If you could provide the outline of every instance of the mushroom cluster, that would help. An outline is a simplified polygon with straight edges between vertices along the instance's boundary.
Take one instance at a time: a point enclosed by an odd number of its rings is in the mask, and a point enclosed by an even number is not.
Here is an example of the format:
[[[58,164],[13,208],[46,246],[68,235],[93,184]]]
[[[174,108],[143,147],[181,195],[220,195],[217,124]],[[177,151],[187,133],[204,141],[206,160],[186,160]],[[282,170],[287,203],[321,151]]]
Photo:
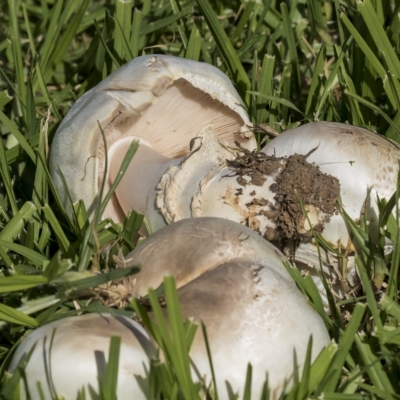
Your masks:
[[[106,209],[104,215],[120,222],[131,209],[144,214],[151,232],[182,219],[209,216],[226,218],[248,226],[279,246],[299,268],[310,273],[318,286],[327,306],[325,291],[320,278],[320,259],[313,238],[317,232],[334,249],[348,256],[347,271],[341,271],[340,258],[333,252],[323,250],[322,271],[337,299],[346,295],[342,287],[342,275],[352,287],[358,281],[353,254],[356,249],[338,204],[355,221],[364,210],[373,232],[377,227],[377,197],[388,199],[395,190],[400,150],[394,143],[365,129],[337,123],[321,122],[311,123],[285,132],[272,140],[261,151],[257,152],[251,124],[242,101],[227,77],[216,68],[209,65],[173,57],[157,55],[138,57],[107,78],[77,101],[61,124],[53,141],[50,164],[53,180],[67,209],[72,212],[70,201],[82,199],[92,215],[101,183],[105,180],[106,191],[115,179],[130,142],[138,139],[140,147]],[[106,156],[109,164],[108,171],[104,170]],[[66,154],[65,147],[73,149]]]
[[[290,277],[283,264],[285,258],[275,247],[249,228],[229,220],[210,218],[186,219],[163,228],[138,245],[126,258],[126,265],[141,265],[141,271],[126,284],[134,297],[145,296],[150,288],[157,289],[166,274],[175,275],[183,316],[205,324],[216,376],[216,384],[220,400],[228,400],[236,393],[243,394],[247,365],[252,363],[252,393],[255,398],[260,398],[267,374],[272,398],[276,398],[292,386],[295,373],[301,373],[309,342],[312,336],[311,360],[313,361],[330,340],[325,324],[319,315],[307,302]],[[148,398],[149,393],[149,366],[148,357],[155,357],[155,348],[147,333],[135,322],[123,317],[91,314],[60,320],[37,329],[22,342],[13,358],[12,371],[36,344],[25,371],[31,398],[38,399],[37,382],[41,384],[46,399],[52,399],[55,394],[66,399],[75,399],[79,389],[88,396],[99,393],[98,381],[104,374],[110,336],[121,336],[121,357],[119,363],[118,398]],[[202,332],[198,329],[189,353],[194,381],[201,381],[209,387],[212,378],[206,345]]]
[[[237,392],[243,393],[244,376],[248,361],[254,366],[252,395],[260,394],[266,375],[274,396],[279,396],[291,383],[295,359],[301,366],[310,336],[313,336],[313,360],[329,340],[327,330],[317,313],[308,305],[282,265],[286,259],[280,250],[284,250],[299,267],[312,275],[323,296],[324,292],[319,275],[319,261],[313,235],[318,232],[334,249],[348,253],[357,250],[341,213],[341,206],[354,221],[364,212],[372,227],[377,227],[377,198],[389,198],[395,189],[400,151],[396,145],[364,129],[333,123],[311,123],[283,133],[257,152],[251,124],[242,101],[227,77],[216,68],[206,64],[162,55],[138,57],[111,75],[77,101],[59,127],[52,145],[50,167],[53,181],[68,212],[73,213],[72,202],[83,200],[91,216],[94,212],[101,185],[108,189],[117,176],[123,159],[131,142],[137,140],[140,147],[103,215],[120,222],[131,209],[145,215],[152,234],[127,256],[125,265],[141,265],[142,270],[126,284],[132,296],[144,296],[150,288],[157,288],[166,274],[172,274],[176,280],[184,317],[205,322],[210,342],[220,398],[224,399]],[[211,378],[204,339],[198,332],[190,352],[194,377],[210,383]],[[343,296],[335,253],[325,250],[322,271],[339,298]],[[44,342],[52,326],[41,328],[23,343],[19,354],[26,353],[34,341]],[[347,277],[351,285],[356,279],[356,269],[349,260]],[[91,377],[86,380],[90,386],[98,370],[91,354]],[[75,324],[75,319],[59,326],[60,330]],[[143,364],[141,355],[130,362]],[[142,349],[137,354],[150,353]]]

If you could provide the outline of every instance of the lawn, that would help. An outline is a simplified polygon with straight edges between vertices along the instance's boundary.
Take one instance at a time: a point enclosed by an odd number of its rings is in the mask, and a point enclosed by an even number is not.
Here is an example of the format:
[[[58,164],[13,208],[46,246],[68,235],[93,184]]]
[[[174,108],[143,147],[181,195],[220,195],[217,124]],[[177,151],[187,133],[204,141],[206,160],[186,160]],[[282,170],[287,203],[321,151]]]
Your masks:
[[[115,258],[127,255],[133,248],[143,217],[131,212],[122,224],[97,218],[90,222],[82,203],[75,206],[76,219],[71,221],[62,205],[49,175],[48,158],[53,138],[61,121],[76,100],[110,74],[134,58],[146,54],[166,54],[208,63],[216,66],[230,78],[245,103],[251,121],[258,126],[255,133],[259,145],[286,130],[311,121],[335,121],[367,128],[400,144],[400,0],[265,0],[259,1],[227,0],[3,0],[0,6],[0,200],[0,399],[18,399],[18,372],[12,378],[6,369],[22,337],[29,331],[50,321],[84,312],[110,312],[130,317],[139,315],[146,322],[146,312],[141,304],[107,296],[104,288],[111,282],[135,273],[135,268],[115,269]],[[331,315],[318,308],[333,340],[313,366],[307,365],[286,399],[320,398],[338,400],[371,398],[400,399],[400,331],[399,280],[400,246],[399,223],[390,211],[395,210],[400,191],[399,186],[390,201],[381,203],[379,240],[373,239],[367,223],[350,224],[359,250],[356,261],[362,285],[361,291],[336,305]],[[156,399],[200,398],[203,389],[181,373],[180,364],[187,362],[187,355],[181,359],[166,356],[161,367],[158,360],[153,360],[151,373]],[[159,320],[152,328],[156,339],[166,355],[178,352]],[[319,303],[313,284],[288,266],[297,284],[313,305]],[[102,390],[102,399],[113,399],[116,356],[109,359],[109,378]],[[167,279],[165,289],[168,309],[173,313],[180,308],[173,282]],[[385,236],[393,241],[395,248],[387,255],[384,251]],[[154,312],[160,307],[154,292],[148,300]],[[185,324],[186,333],[176,340],[189,340],[192,325]],[[251,393],[247,390],[240,398],[251,399]],[[178,317],[174,323],[182,335]],[[269,398],[266,389],[263,398]]]

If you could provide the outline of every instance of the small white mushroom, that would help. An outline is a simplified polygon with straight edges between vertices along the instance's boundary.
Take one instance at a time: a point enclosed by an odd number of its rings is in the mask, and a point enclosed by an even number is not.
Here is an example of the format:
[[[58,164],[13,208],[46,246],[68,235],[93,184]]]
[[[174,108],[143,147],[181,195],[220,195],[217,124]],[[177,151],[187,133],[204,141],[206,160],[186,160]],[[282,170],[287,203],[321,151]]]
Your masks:
[[[162,178],[158,186],[157,204],[168,223],[191,217],[212,216],[226,218],[248,226],[269,240],[284,238],[296,238],[300,235],[310,236],[311,227],[323,226],[330,218],[339,195],[339,184],[333,178],[321,173],[319,169],[306,161],[306,156],[298,156],[290,158],[270,156],[240,148],[227,148],[220,143],[216,135],[210,128],[198,134],[198,148],[177,165],[170,167]],[[292,188],[285,180],[291,177],[291,185],[299,184],[300,196],[304,187],[300,180],[314,180],[316,189],[311,181],[307,188],[310,199],[305,199],[304,209],[309,215],[306,219]],[[291,206],[296,205],[297,214],[294,218],[289,215],[294,209],[286,211],[280,205],[289,199],[289,194],[292,199]],[[307,172],[312,171],[315,176],[311,178],[299,170],[298,175],[294,173],[297,167],[302,167]],[[324,186],[329,185],[328,195],[314,190]]]
[[[79,391],[84,391],[86,398],[99,398],[100,390],[98,380],[104,376],[109,352],[110,340],[112,336],[121,336],[117,390],[117,398],[122,399],[133,398],[137,400],[149,398],[150,390],[147,376],[149,369],[149,358],[156,356],[156,349],[147,332],[136,322],[122,316],[103,314],[85,314],[87,315],[64,318],[43,326],[35,330],[24,339],[17,349],[10,364],[10,372],[15,371],[21,361],[31,350],[35,346],[25,370],[30,397],[26,396],[24,385],[21,382],[22,398],[41,399],[37,384],[39,381],[45,398],[49,400],[56,398],[76,399]]]
[[[191,140],[203,128],[211,124],[222,142],[232,146],[238,140],[245,148],[255,149],[255,141],[250,128],[251,124],[242,101],[228,78],[212,65],[164,55],[151,55],[136,58],[108,77],[78,100],[61,123],[53,141],[50,162],[51,174],[62,201],[71,213],[65,183],[74,203],[82,198],[91,215],[103,178],[107,174],[105,190],[110,187],[130,143],[136,138],[142,144],[125,178],[105,211],[105,215],[121,222],[125,213],[133,209],[146,215],[146,209],[154,209],[155,185],[171,163],[178,163],[180,158],[188,154]],[[104,131],[108,150],[109,171],[104,171],[106,153],[100,128]],[[159,219],[157,223],[164,223]]]
[[[136,296],[145,295],[150,287],[154,289],[161,284],[164,275],[170,274],[175,277],[184,317],[193,318],[195,322],[203,321],[206,326],[217,382],[219,399],[228,399],[234,393],[243,394],[247,364],[251,362],[253,369],[252,396],[259,399],[267,373],[273,399],[277,398],[284,390],[285,380],[291,386],[296,361],[301,372],[309,339],[313,335],[312,360],[329,341],[329,336],[321,318],[310,306],[297,288],[284,267],[285,257],[272,245],[249,228],[228,220],[217,218],[198,218],[179,221],[160,230],[138,245],[136,249],[127,256],[126,265],[141,265],[141,270],[131,283],[131,291]],[[211,373],[203,336],[199,329],[189,354],[193,362],[192,376],[211,382]]]

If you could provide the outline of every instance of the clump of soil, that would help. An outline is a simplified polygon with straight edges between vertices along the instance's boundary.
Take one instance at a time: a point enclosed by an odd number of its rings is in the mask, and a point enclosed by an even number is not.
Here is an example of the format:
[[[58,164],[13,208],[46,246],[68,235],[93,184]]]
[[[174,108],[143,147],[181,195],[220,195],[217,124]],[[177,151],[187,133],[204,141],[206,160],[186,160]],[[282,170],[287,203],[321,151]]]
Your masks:
[[[327,174],[323,173],[317,165],[308,163],[306,160],[309,154],[305,155],[295,154],[287,158],[285,167],[276,178],[276,182],[269,188],[276,193],[274,198],[276,202],[273,207],[275,212],[274,222],[276,223],[278,232],[280,237],[290,238],[304,240],[309,240],[313,234],[309,231],[304,234],[299,234],[299,226],[305,222],[305,218],[303,210],[298,197],[300,198],[304,206],[309,205],[313,206],[320,212],[326,215],[324,223],[329,221],[330,217],[336,210],[336,204],[340,191],[340,184],[337,178]],[[314,231],[318,233],[322,232],[323,228],[323,224],[321,223],[313,227]]]
[[[318,216],[324,216],[323,221],[312,228],[317,232],[322,232],[324,223],[329,221],[331,215],[336,212],[336,204],[340,191],[340,184],[337,178],[322,172],[317,165],[307,162],[307,158],[315,149],[305,155],[296,154],[288,157],[277,157],[254,151],[252,152],[240,147],[240,151],[236,159],[231,161],[227,160],[227,164],[237,176],[237,182],[244,187],[248,185],[263,186],[268,176],[275,175],[275,183],[270,186],[270,190],[277,194],[274,196],[275,204],[265,201],[268,210],[263,214],[275,224],[275,229],[268,228],[265,234],[267,240],[285,238],[303,241],[309,240],[313,234],[305,228],[306,219],[303,211],[303,207],[311,206],[318,210]],[[260,206],[260,200],[254,199],[245,206],[253,205],[255,200]],[[302,199],[302,206],[298,198]]]

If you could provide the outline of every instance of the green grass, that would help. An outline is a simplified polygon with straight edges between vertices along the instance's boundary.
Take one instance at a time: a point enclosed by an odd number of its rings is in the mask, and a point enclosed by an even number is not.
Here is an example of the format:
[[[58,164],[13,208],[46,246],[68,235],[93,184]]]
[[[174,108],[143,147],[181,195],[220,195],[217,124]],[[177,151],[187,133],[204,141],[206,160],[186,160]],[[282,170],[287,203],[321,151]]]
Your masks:
[[[141,54],[164,53],[215,64],[230,77],[244,100],[252,121],[268,125],[278,132],[308,121],[321,120],[343,122],[366,127],[400,143],[400,37],[400,0],[303,0],[250,2],[246,1],[168,0],[121,1],[115,0],[8,0],[0,3],[0,134],[0,325],[0,398],[11,399],[17,380],[8,377],[6,370],[14,349],[27,330],[77,312],[111,312],[131,316],[136,312],[140,314],[166,356],[165,364],[153,359],[151,372],[154,382],[154,398],[199,398],[199,384],[193,384],[188,374],[187,355],[172,342],[159,314],[154,322],[148,320],[137,302],[118,308],[111,308],[90,294],[98,285],[135,273],[136,269],[114,269],[113,256],[125,255],[131,250],[143,217],[132,213],[122,225],[96,219],[90,224],[82,202],[76,206],[74,221],[68,218],[52,185],[47,167],[49,147],[58,125],[75,100],[120,66]],[[381,235],[378,244],[370,239],[367,224],[349,224],[361,249],[356,260],[363,286],[363,295],[351,299],[329,318],[323,311],[311,279],[301,277],[297,270],[287,266],[293,277],[322,316],[336,345],[330,345],[311,367],[307,364],[301,377],[286,399],[321,397],[325,399],[400,398],[400,308],[398,304],[400,248],[399,222],[391,213],[399,197],[399,188],[391,200],[380,204]],[[176,295],[172,281],[165,285],[174,334],[189,346],[195,327],[180,320]],[[112,398],[116,360],[112,357],[103,389],[104,398]],[[383,246],[385,235],[396,244],[391,255],[384,255]],[[383,284],[384,296],[377,294],[376,285]],[[157,304],[154,294],[149,297],[156,312]],[[107,258],[102,251],[107,245],[109,250]],[[344,307],[349,314],[343,319]],[[259,143],[264,133],[258,132]],[[251,398],[247,391],[243,398]]]

